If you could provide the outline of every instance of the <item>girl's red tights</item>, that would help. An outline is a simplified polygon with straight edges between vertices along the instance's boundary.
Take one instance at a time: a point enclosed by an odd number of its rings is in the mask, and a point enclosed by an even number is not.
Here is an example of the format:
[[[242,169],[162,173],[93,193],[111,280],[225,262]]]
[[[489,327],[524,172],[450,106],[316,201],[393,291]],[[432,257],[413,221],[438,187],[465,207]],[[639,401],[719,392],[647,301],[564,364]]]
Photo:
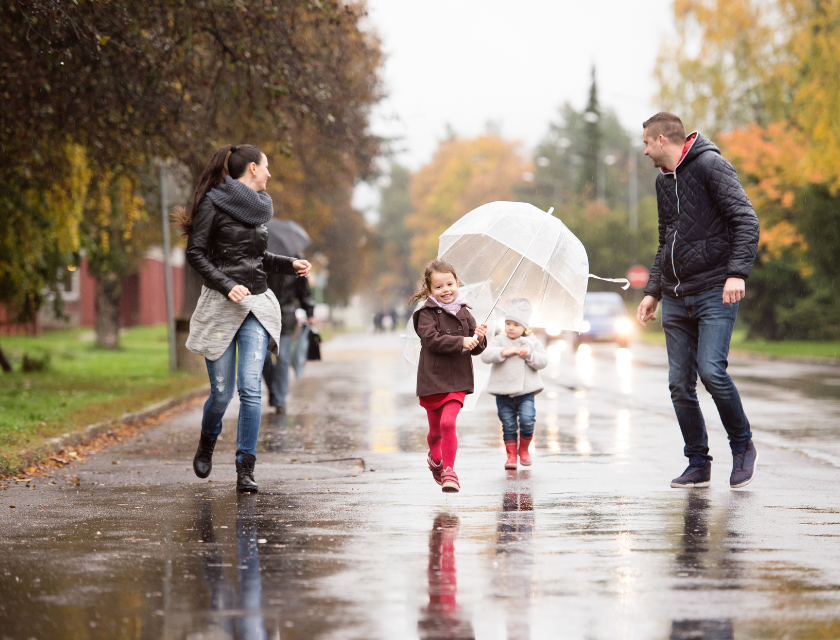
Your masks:
[[[429,432],[427,438],[432,460],[437,463],[442,460],[444,469],[449,467],[454,469],[454,462],[457,450],[456,418],[462,406],[458,401],[448,401],[436,410],[427,410],[429,425]]]

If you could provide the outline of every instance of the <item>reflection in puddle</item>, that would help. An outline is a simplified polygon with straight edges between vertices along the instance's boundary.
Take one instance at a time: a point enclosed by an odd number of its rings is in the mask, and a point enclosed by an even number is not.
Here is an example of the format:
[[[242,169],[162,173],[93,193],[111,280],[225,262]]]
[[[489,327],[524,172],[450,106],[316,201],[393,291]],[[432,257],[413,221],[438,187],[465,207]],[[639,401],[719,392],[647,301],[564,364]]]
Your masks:
[[[591,346],[587,344],[581,344],[579,347],[575,357],[578,373],[583,382],[587,383],[591,382],[593,369],[593,362]]]
[[[503,498],[503,509],[499,516],[496,552],[498,560],[498,573],[500,581],[500,591],[497,596],[503,598],[506,606],[505,619],[507,632],[506,637],[510,640],[527,639],[531,637],[529,621],[531,616],[529,611],[533,588],[533,574],[534,554],[533,545],[534,509],[530,484],[530,470],[507,472],[508,486]]]
[[[626,348],[619,348],[616,353],[616,363],[620,384],[620,390],[622,394],[628,395],[632,393],[632,354],[630,350]]]
[[[692,591],[702,589],[701,585],[697,582],[696,578],[724,580],[729,588],[739,588],[735,581],[738,573],[732,554],[731,540],[735,534],[728,529],[726,519],[723,523],[724,537],[720,539],[722,531],[716,525],[714,531],[710,529],[709,522],[712,503],[703,490],[689,490],[683,514],[683,526],[680,552],[676,555],[677,577],[691,581],[678,587]],[[673,620],[669,640],[733,640],[734,636],[732,621],[727,619]]]
[[[210,596],[210,609],[213,613],[210,624],[216,636],[235,638],[246,640],[263,640],[267,637],[264,619],[261,611],[262,589],[256,520],[256,495],[238,495],[236,522],[236,571],[239,587],[239,593],[237,598],[234,586],[225,574],[225,568],[233,566],[231,562],[225,563],[223,554],[215,536],[212,520],[212,503],[208,500],[200,499],[199,515],[196,527],[206,547],[202,559],[202,575]]]
[[[630,421],[630,414],[628,409],[620,409],[618,412],[616,435],[616,448],[619,453],[619,457],[626,457],[626,452],[629,447]]]
[[[438,514],[434,521],[429,540],[428,586],[429,604],[421,610],[418,625],[419,637],[424,640],[473,640],[475,636],[469,621],[464,618],[461,608],[457,603],[457,575],[454,546],[459,530],[460,522],[457,516],[446,514]]]
[[[731,620],[676,620],[672,622],[669,640],[734,640],[734,630]]]
[[[369,450],[376,452],[394,452],[399,451],[398,432],[395,420],[397,413],[396,407],[397,401],[395,392],[389,384],[397,374],[394,358],[376,357],[374,366],[370,368],[370,374],[372,390],[369,397],[370,419],[368,436]]]
[[[584,407],[578,407],[575,419],[576,435],[576,449],[579,453],[586,454],[590,453],[592,449],[591,443],[587,440],[586,432],[589,427],[590,414],[588,408]]]

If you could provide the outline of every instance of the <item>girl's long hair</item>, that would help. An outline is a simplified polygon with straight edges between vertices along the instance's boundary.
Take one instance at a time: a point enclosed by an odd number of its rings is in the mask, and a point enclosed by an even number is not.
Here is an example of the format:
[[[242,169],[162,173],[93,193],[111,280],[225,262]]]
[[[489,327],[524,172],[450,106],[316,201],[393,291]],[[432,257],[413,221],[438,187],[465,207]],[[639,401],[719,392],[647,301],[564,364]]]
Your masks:
[[[431,275],[434,273],[451,273],[459,285],[461,285],[454,267],[448,262],[444,260],[436,259],[429,262],[426,266],[423,278],[418,284],[418,290],[408,301],[409,305],[425,300],[432,295],[431,288]]]
[[[241,177],[252,162],[260,164],[263,154],[256,146],[248,144],[240,145],[226,145],[216,152],[204,170],[200,178],[188,213],[181,207],[175,207],[174,212],[175,226],[187,237],[190,233],[195,212],[207,193],[223,182],[225,176],[229,175],[235,179]]]

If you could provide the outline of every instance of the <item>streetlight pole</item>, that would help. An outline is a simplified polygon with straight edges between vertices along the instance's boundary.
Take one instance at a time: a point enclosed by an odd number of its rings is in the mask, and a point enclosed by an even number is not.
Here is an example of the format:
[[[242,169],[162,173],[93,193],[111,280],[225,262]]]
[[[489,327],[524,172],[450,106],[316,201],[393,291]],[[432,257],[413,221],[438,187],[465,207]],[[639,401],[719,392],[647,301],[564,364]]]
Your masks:
[[[170,225],[167,213],[167,200],[165,170],[166,164],[162,162],[160,166],[161,217],[162,221],[165,282],[165,290],[170,363],[170,373],[175,373],[177,369],[177,359],[175,329],[173,291],[170,258],[171,249],[170,232]]]
[[[630,145],[629,166],[629,225],[631,232],[635,233],[638,229],[638,185],[637,166],[636,147],[632,144]]]

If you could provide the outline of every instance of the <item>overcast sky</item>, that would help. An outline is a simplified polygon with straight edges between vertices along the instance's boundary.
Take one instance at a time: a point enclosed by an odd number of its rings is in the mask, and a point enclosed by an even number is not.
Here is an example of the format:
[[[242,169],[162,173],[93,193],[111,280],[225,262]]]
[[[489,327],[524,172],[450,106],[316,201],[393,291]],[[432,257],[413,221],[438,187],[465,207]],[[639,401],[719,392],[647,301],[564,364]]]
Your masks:
[[[398,160],[415,170],[429,160],[449,123],[459,135],[472,136],[483,132],[489,120],[500,126],[502,135],[532,148],[539,142],[562,102],[569,101],[578,108],[586,104],[592,64],[596,66],[601,104],[614,108],[625,127],[638,127],[652,112],[656,88],[652,74],[662,37],[674,31],[670,0],[368,0],[370,22],[381,38],[386,58],[383,76],[389,96],[377,109],[372,123],[375,133],[401,137]]]

